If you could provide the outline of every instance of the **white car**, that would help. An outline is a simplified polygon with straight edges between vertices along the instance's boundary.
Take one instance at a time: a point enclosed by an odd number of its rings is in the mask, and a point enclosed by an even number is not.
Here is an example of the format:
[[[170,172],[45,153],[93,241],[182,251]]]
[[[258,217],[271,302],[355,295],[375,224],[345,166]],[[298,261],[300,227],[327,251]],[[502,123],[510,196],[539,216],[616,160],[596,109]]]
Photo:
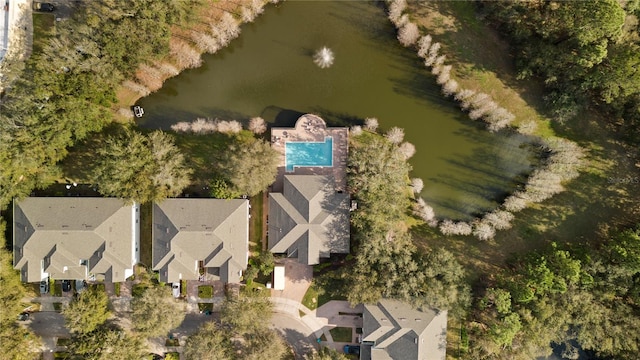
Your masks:
[[[173,297],[178,298],[180,297],[181,289],[180,290],[181,285],[180,282],[176,282],[172,283],[172,289]]]

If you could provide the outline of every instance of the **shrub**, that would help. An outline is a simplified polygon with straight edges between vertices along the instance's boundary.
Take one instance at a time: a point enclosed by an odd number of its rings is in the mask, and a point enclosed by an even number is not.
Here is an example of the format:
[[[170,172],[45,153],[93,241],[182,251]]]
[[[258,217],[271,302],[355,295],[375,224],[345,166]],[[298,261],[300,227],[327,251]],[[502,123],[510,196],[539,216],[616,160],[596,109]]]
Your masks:
[[[129,80],[127,80],[123,82],[123,86],[139,94],[144,97],[145,96],[149,95],[151,93],[149,89],[145,86],[136,82]]]
[[[195,43],[198,48],[202,51],[212,54],[216,52],[220,49],[220,44],[218,40],[214,35],[193,30],[191,34],[191,37]]]
[[[418,198],[418,199],[414,206],[414,214],[422,219],[431,225],[435,217],[435,213],[432,207],[427,204],[422,198]]]
[[[511,228],[511,222],[515,216],[513,214],[507,211],[501,210],[495,210],[495,211],[485,214],[483,221],[489,224],[497,230],[503,230]]]
[[[522,210],[528,206],[531,201],[526,193],[520,191],[516,191],[510,196],[506,198],[503,204],[506,210],[512,212],[517,212]]]
[[[353,125],[350,130],[350,134],[353,136],[357,136],[361,134],[362,134],[363,128],[362,130],[362,126],[358,125]]]
[[[517,130],[520,134],[527,135],[533,134],[537,128],[538,125],[536,121],[532,120],[530,120],[520,124],[517,128]]]
[[[451,65],[447,65],[445,66],[441,66],[439,72],[439,74],[437,78],[437,82],[439,85],[443,85],[447,83],[450,79],[450,72],[452,67]]]
[[[389,5],[389,14],[388,16],[391,21],[397,26],[397,24],[402,15],[402,14],[406,8],[407,5],[406,0],[393,0]]]
[[[176,38],[172,38],[169,44],[170,49],[170,53],[175,59],[177,64],[182,68],[194,68],[200,66],[202,62],[202,60],[199,52],[189,45],[186,41]]]
[[[439,229],[443,235],[469,235],[472,233],[472,229],[471,225],[466,222],[454,222],[451,220],[445,220],[440,223]]]
[[[421,37],[418,42],[418,56],[424,59],[428,56],[430,47],[431,47],[432,39],[430,35],[426,35],[422,37]]]
[[[448,96],[446,97],[456,94],[456,93],[458,89],[458,84],[455,80],[451,79],[449,79],[442,87],[442,91],[443,95]]]

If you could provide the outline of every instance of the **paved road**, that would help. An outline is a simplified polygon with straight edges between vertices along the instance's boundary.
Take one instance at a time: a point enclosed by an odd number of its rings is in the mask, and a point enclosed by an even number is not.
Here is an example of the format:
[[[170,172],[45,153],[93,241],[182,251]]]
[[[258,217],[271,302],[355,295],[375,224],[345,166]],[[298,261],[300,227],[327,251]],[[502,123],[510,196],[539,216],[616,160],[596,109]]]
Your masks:
[[[300,318],[289,314],[281,313],[275,313],[272,318],[271,323],[272,327],[278,331],[293,348],[296,355],[296,359],[303,359],[304,355],[317,348],[316,338],[314,332],[302,322]]]
[[[44,338],[49,337],[70,337],[70,332],[65,327],[64,319],[63,315],[57,312],[49,311],[42,311],[40,312],[35,312],[31,314],[31,318],[29,326],[36,334]]]

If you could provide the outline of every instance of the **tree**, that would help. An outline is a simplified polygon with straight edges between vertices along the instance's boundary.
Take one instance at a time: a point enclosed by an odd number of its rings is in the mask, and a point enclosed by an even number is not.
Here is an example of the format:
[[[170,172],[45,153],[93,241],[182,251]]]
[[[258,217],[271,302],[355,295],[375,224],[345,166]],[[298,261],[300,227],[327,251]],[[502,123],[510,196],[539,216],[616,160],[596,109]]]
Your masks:
[[[379,125],[378,120],[377,118],[366,118],[365,121],[365,129],[372,132],[376,132]]]
[[[398,151],[407,159],[411,158],[416,152],[415,146],[412,144],[408,142],[404,142],[398,147]]]
[[[126,129],[114,135],[109,136],[96,151],[97,157],[91,169],[91,181],[99,186],[101,194],[114,196],[143,203],[160,200],[169,197],[179,195],[190,182],[189,177],[192,171],[186,167],[184,157],[180,152],[169,135],[158,131],[152,133],[147,137],[133,130]]]
[[[415,194],[418,194],[423,190],[424,184],[423,180],[419,178],[415,178],[411,179],[411,187],[412,187]]]
[[[386,135],[385,135],[390,142],[394,144],[399,144],[403,141],[404,137],[404,130],[400,128],[396,127],[393,127],[387,131]]]
[[[91,332],[87,333],[77,333],[73,335],[70,343],[67,347],[69,353],[72,359],[97,360],[121,360],[140,359],[146,352],[141,339],[137,336],[128,334],[120,329],[106,326],[101,326]]]
[[[93,287],[91,287],[78,295],[77,299],[71,302],[62,312],[65,318],[65,322],[68,329],[73,333],[88,333],[94,331],[96,328],[105,323],[111,314],[108,310],[108,298],[105,292]]]
[[[267,127],[264,119],[260,117],[254,117],[250,119],[249,124],[249,130],[255,133],[256,134],[263,134],[267,129]]]
[[[231,328],[237,334],[242,334],[251,332],[260,329],[266,328],[268,320],[271,316],[273,306],[267,297],[257,296],[251,296],[246,294],[234,299],[227,299],[224,304],[221,313],[221,322]],[[259,317],[260,321],[256,321]]]
[[[182,303],[175,301],[171,294],[171,290],[165,286],[155,286],[146,290],[141,297],[135,298],[131,301],[133,329],[144,337],[152,337],[166,335],[170,330],[179,326],[184,319],[185,315]]]
[[[348,360],[348,358],[343,354],[331,348],[325,346],[321,348],[319,352],[313,352],[309,354],[305,355],[305,360]]]
[[[206,322],[200,327],[196,333],[188,337],[182,355],[186,360],[229,360],[234,359],[233,354],[233,345],[228,334],[217,326],[215,322]]]
[[[235,142],[230,145],[221,162],[219,165],[229,181],[233,186],[233,190],[249,196],[253,196],[261,192],[274,182],[277,172],[277,167],[279,163],[279,155],[277,151],[272,148],[270,144],[262,140],[254,138],[249,138],[244,140]]]
[[[0,337],[3,341],[0,341],[0,350],[3,358],[15,360],[32,360],[41,359],[41,339],[27,328],[16,323],[15,318],[18,313],[11,313],[12,317],[12,321],[7,321],[0,323]],[[1,313],[6,313],[4,308]]]
[[[266,328],[258,328],[253,330],[244,336],[244,343],[238,344],[241,350],[240,360],[262,360],[266,359],[283,360],[287,352],[287,346],[280,334],[274,330],[264,327]]]

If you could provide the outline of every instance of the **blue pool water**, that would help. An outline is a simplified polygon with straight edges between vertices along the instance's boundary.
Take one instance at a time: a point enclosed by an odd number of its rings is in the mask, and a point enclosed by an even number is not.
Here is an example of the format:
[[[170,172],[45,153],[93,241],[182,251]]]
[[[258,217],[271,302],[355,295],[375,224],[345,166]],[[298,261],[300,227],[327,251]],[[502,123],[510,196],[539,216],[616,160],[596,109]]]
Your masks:
[[[292,172],[295,167],[303,166],[312,167],[331,167],[333,158],[332,137],[326,137],[324,142],[285,142],[285,166],[287,172]]]

